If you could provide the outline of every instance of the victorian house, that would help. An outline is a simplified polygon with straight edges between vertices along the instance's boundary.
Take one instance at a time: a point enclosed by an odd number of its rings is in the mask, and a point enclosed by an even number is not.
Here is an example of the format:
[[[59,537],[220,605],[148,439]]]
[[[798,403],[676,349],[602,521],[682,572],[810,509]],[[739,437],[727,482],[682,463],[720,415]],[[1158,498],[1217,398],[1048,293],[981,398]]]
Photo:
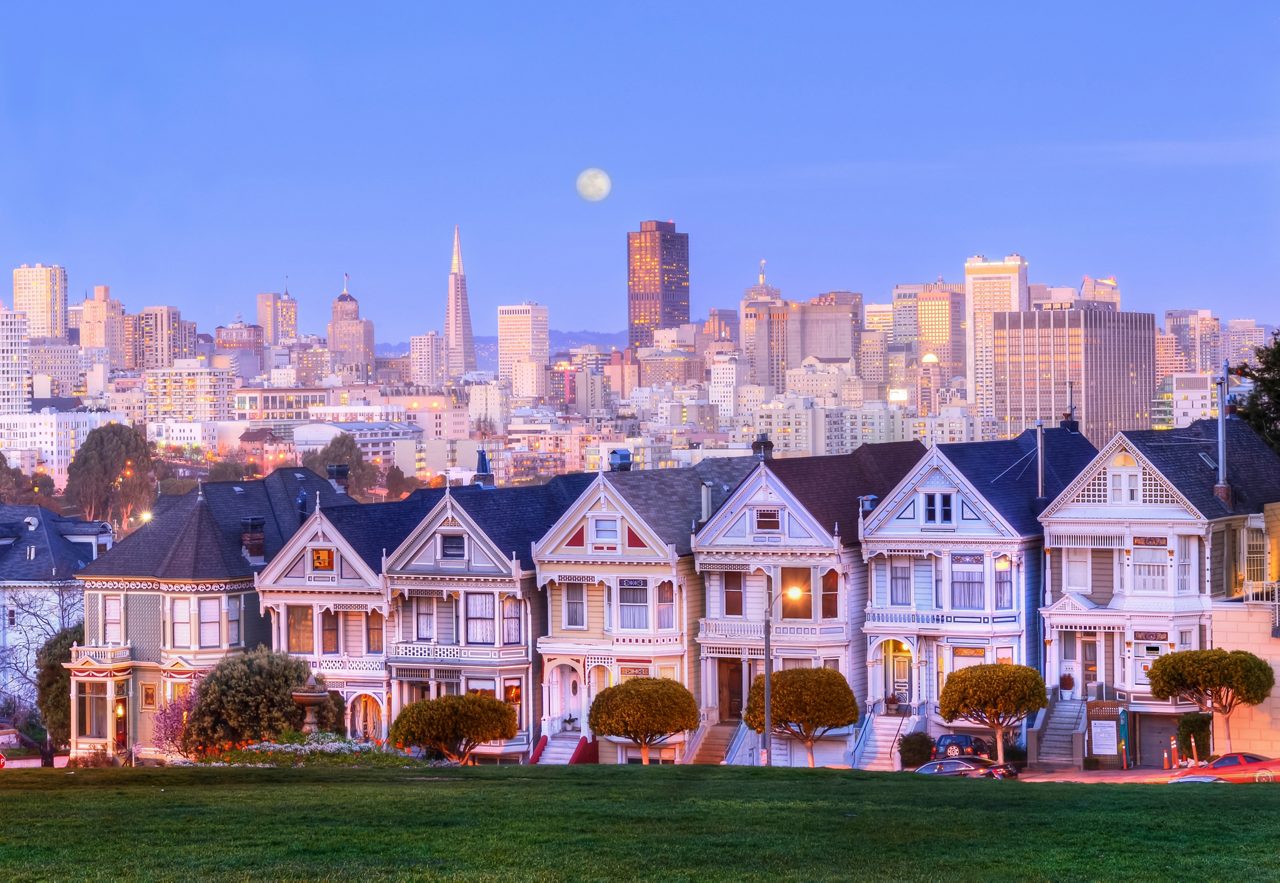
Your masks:
[[[1213,647],[1213,603],[1242,597],[1247,583],[1266,579],[1264,505],[1280,501],[1280,459],[1246,423],[1224,419],[1221,424],[1201,420],[1186,428],[1163,431],[1130,431],[1117,434],[1042,515],[1048,578],[1043,603],[1046,679],[1065,701],[1098,698],[1113,699],[1128,709],[1131,761],[1157,764],[1181,713],[1195,710],[1189,705],[1153,698],[1147,674],[1153,662],[1168,652]]]
[[[877,719],[874,732],[859,761],[867,768],[891,768],[897,735],[919,729],[938,735],[949,727],[938,715],[938,699],[948,674],[959,669],[984,663],[1012,663],[1041,668],[1039,609],[1043,591],[1042,529],[1037,516],[1090,462],[1097,452],[1073,422],[1066,421],[1058,428],[1029,430],[1012,440],[936,445],[863,522],[861,551],[870,571],[864,634],[867,648],[868,707]]]
[[[198,677],[226,657],[270,642],[269,624],[259,615],[253,577],[282,547],[317,504],[335,509],[355,503],[336,485],[305,469],[285,467],[258,481],[209,483],[182,496],[160,496],[150,521],[79,572],[84,586],[85,645],[73,648],[68,668],[71,674],[71,749],[73,757],[101,751],[114,758],[160,756],[152,744],[155,713],[168,701],[187,692]]]
[[[540,586],[545,590],[548,629],[536,645],[542,660],[542,731],[548,739],[539,762],[564,762],[581,741],[594,738],[587,723],[589,708],[599,691],[633,677],[670,677],[701,696],[702,666],[695,635],[705,607],[703,578],[694,567],[691,537],[757,463],[750,457],[708,459],[691,468],[636,472],[618,471],[599,474],[587,489],[532,548]],[[656,752],[660,762],[689,762],[700,731],[675,735]],[[596,747],[600,763],[623,763],[639,759],[635,744],[601,737]]]
[[[698,626],[700,701],[707,721],[737,731],[729,742],[729,762],[752,762],[756,737],[739,725],[752,678],[763,673],[765,631],[770,630],[773,669],[824,666],[839,670],[848,680],[862,710],[867,706],[866,645],[862,632],[867,600],[866,571],[858,545],[859,518],[876,508],[878,500],[891,491],[926,453],[917,442],[860,445],[852,454],[772,460],[764,448],[753,470],[697,533],[693,543],[696,565],[706,584],[706,611]],[[817,747],[819,763],[849,763],[850,733],[837,731]],[[791,755],[788,741],[774,738],[774,764],[787,765]]]
[[[591,475],[569,475],[535,487],[496,489],[478,486],[417,492],[401,502],[361,507],[359,511],[316,511],[281,555],[257,580],[263,612],[269,616],[276,648],[305,658],[347,702],[352,732],[383,738],[402,707],[412,702],[451,694],[482,693],[510,703],[517,710],[518,732],[513,739],[480,747],[478,760],[527,760],[539,734],[541,669],[533,644],[546,629],[545,608],[538,591],[531,546],[593,480]]]

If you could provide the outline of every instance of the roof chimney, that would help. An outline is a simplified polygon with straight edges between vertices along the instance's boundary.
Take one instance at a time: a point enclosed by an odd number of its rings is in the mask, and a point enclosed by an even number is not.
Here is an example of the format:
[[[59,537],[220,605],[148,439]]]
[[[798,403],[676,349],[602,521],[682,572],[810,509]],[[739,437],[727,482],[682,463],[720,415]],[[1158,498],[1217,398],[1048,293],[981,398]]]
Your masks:
[[[242,552],[249,562],[255,564],[265,563],[265,518],[261,516],[246,516],[241,518],[241,526]]]
[[[1217,467],[1218,471],[1217,482],[1214,487],[1214,494],[1228,509],[1232,508],[1232,492],[1227,479],[1226,421],[1227,417],[1227,389],[1229,381],[1229,363],[1224,359],[1222,375],[1216,379],[1218,402],[1218,448]]]
[[[328,479],[337,492],[344,493],[348,493],[350,468],[348,464],[333,464],[327,466]]]
[[[769,438],[767,433],[761,431],[752,445],[752,451],[754,456],[760,460],[771,460],[772,456],[774,445]]]
[[[711,490],[712,486],[710,482],[703,481],[701,485],[701,521],[705,523],[711,516],[712,497]]]
[[[1044,426],[1042,420],[1037,419],[1035,423],[1036,441],[1037,476],[1037,500],[1043,500],[1045,496],[1045,470],[1044,459],[1045,455],[1044,440]]]

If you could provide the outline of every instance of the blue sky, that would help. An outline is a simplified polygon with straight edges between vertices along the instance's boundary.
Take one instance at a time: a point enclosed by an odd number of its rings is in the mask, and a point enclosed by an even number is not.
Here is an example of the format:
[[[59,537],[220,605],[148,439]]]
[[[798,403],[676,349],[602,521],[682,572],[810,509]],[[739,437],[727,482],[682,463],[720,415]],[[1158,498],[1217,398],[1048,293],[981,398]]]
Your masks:
[[[382,341],[441,327],[452,225],[461,224],[476,333],[493,333],[496,305],[532,299],[549,304],[555,328],[615,330],[625,326],[625,233],[644,218],[674,219],[691,237],[692,310],[735,305],[762,257],[785,295],[799,298],[842,287],[884,303],[894,282],[959,279],[966,255],[1019,252],[1030,260],[1033,281],[1077,285],[1084,274],[1118,276],[1129,309],[1213,306],[1222,316],[1280,320],[1280,5],[1115,2],[1059,4],[693,4],[175,4],[33,4],[6,8],[0,58],[0,263],[56,262],[68,267],[74,301],[92,284],[108,283],[130,309],[173,302],[205,329],[253,310],[253,295],[290,283],[304,329],[321,331],[345,271]],[[603,203],[585,203],[574,194],[575,174],[588,165],[608,169],[615,189]]]

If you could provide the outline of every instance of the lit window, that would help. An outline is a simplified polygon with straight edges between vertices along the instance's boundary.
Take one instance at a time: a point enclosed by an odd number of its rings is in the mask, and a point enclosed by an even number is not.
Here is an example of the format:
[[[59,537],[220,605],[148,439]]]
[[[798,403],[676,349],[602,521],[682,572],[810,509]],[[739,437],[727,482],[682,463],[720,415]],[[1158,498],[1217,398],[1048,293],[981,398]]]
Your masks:
[[[811,571],[807,568],[785,568],[781,570],[782,619],[812,619],[812,598]]]
[[[314,653],[313,609],[308,606],[288,606],[286,615],[287,621],[287,648],[289,653],[309,654]]]
[[[384,617],[380,611],[371,611],[368,615],[366,621],[367,639],[367,651],[371,654],[382,654],[384,650]]]
[[[839,578],[836,570],[828,570],[822,576],[822,619],[836,619],[839,615]]]
[[[313,548],[311,551],[311,570],[314,572],[333,572],[335,568],[335,551],[331,548]]]
[[[321,618],[322,653],[327,654],[338,654],[339,619],[337,614],[331,611],[322,611]]]
[[[1007,558],[996,558],[995,567],[995,594],[996,608],[1006,610],[1012,609],[1014,605],[1013,600],[1013,581],[1012,562]]]

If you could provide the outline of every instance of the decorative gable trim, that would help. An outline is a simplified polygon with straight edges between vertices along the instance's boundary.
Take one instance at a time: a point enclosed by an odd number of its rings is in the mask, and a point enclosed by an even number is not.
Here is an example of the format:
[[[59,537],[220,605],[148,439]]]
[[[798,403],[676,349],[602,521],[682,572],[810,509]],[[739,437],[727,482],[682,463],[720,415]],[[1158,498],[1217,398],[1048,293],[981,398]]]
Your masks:
[[[818,548],[829,549],[836,541],[787,488],[784,483],[770,472],[763,461],[739,485],[695,535],[693,545],[695,553],[714,553],[718,544],[734,547],[794,551],[813,547],[794,545],[794,541],[807,539],[819,544]],[[799,523],[782,523],[776,533],[769,534],[769,542],[753,540],[750,528],[750,511],[756,508],[785,510],[785,518]]]
[[[863,538],[870,539],[879,530],[888,527],[893,521],[910,521],[914,523],[916,519],[916,498],[923,489],[934,491],[941,487],[953,487],[959,496],[959,513],[961,521],[985,521],[993,527],[999,538],[1011,539],[1020,536],[995,509],[987,503],[984,497],[946,457],[938,448],[934,447],[927,452],[878,506],[866,520],[863,529]],[[947,484],[943,486],[934,479],[935,474],[946,478]]]
[[[1045,509],[1040,516],[1042,522],[1057,515],[1061,509],[1074,503],[1089,505],[1105,505],[1109,503],[1109,488],[1107,474],[1108,465],[1117,453],[1124,452],[1133,457],[1141,469],[1143,483],[1149,478],[1157,484],[1164,502],[1170,505],[1178,505],[1194,518],[1201,520],[1207,520],[1155,466],[1138,450],[1129,443],[1122,433],[1118,433],[1098,453],[1089,464]]]

